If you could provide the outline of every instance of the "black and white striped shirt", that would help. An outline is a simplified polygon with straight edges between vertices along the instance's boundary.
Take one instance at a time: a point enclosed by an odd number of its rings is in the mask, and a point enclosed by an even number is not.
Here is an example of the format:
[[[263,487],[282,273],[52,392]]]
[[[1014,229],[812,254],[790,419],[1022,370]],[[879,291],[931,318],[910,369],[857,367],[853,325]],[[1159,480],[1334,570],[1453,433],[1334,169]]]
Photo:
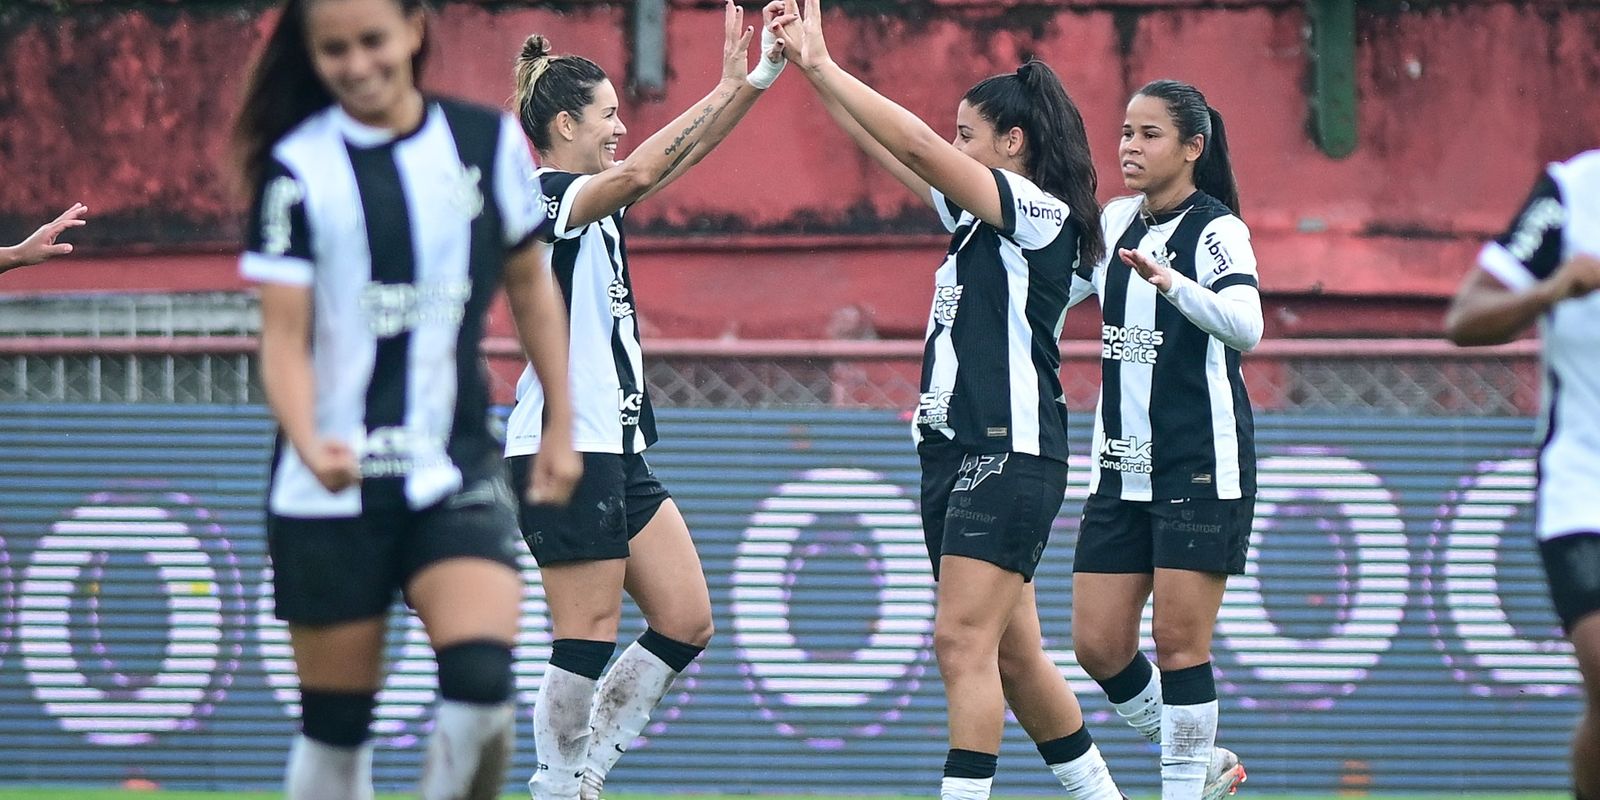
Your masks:
[[[574,448],[581,452],[640,453],[657,440],[653,411],[645,385],[637,308],[628,271],[623,221],[625,209],[577,228],[567,225],[576,198],[592,176],[542,168],[538,174],[544,218],[540,234],[553,243],[548,256],[566,302],[570,325],[569,371],[574,410]],[[516,402],[508,421],[506,456],[536,454],[540,445],[544,394],[530,367],[525,369],[517,385]]]
[[[494,110],[430,97],[419,129],[401,136],[361,124],[335,106],[312,116],[277,142],[250,219],[241,273],[250,280],[313,288],[311,351],[315,385],[315,424],[319,435],[348,442],[361,458],[362,485],[331,494],[320,485],[292,447],[279,447],[269,491],[269,508],[275,514],[294,517],[351,517],[376,508],[425,508],[498,468],[487,418],[488,391],[479,351],[485,309],[500,285],[507,253],[530,242],[540,214],[527,189],[534,163],[515,120]]]
[[[1600,291],[1558,302],[1539,320],[1545,370],[1536,529],[1541,540],[1572,533],[1600,531],[1600,507],[1595,498],[1600,489]],[[1600,149],[1549,165],[1506,232],[1482,248],[1478,265],[1513,290],[1525,290],[1554,273],[1562,263],[1578,253],[1600,257]]]
[[[1240,369],[1240,353],[1197,325],[1117,256],[1117,248],[1140,250],[1212,293],[1234,286],[1257,287],[1256,261],[1245,224],[1219,201],[1198,190],[1172,211],[1150,218],[1140,213],[1142,196],[1123,198],[1108,203],[1101,218],[1108,252],[1087,279],[1078,276],[1073,302],[1091,291],[1099,295],[1102,311],[1102,382],[1094,430],[1090,492],[1133,501],[1197,498],[1235,499],[1256,494],[1253,416]]]
[[[1004,223],[998,228],[959,208],[937,190],[932,191],[933,203],[952,239],[945,260],[935,274],[935,295],[927,329],[919,401],[914,420],[917,438],[943,436],[975,453],[1016,452],[1067,461],[1066,408],[1059,380],[1059,341],[1080,240],[1065,203],[1016,173],[995,169],[993,173],[1000,195]]]

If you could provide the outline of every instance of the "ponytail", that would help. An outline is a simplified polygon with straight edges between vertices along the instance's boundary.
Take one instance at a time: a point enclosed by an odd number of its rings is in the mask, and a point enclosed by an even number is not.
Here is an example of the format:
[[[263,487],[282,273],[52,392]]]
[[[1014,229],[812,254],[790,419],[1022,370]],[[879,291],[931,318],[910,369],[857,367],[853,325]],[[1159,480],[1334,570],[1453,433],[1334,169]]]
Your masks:
[[[970,88],[963,99],[1000,132],[1020,127],[1026,138],[1025,164],[1031,181],[1066,204],[1078,233],[1080,265],[1096,263],[1104,254],[1105,246],[1100,223],[1101,208],[1095,194],[1098,180],[1090,156],[1085,127],[1080,112],[1051,67],[1043,61],[1031,59],[1011,74],[995,75]]]
[[[590,59],[574,55],[551,56],[551,44],[545,36],[535,34],[527,37],[519,52],[514,69],[514,94],[512,100],[524,133],[541,153],[550,149],[552,142],[548,124],[562,111],[580,120],[583,108],[593,101],[595,86],[607,78],[606,73]]]
[[[334,98],[316,73],[307,44],[306,9],[313,0],[285,0],[279,18],[249,76],[241,106],[233,125],[231,143],[234,165],[241,187],[252,200],[258,192],[272,149],[281,138],[309,117],[334,103]],[[426,60],[428,38],[424,32],[423,46],[412,59],[412,80],[420,82]],[[405,15],[422,13],[422,0],[393,0]]]
[[[1210,106],[1201,92],[1192,85],[1169,79],[1151,81],[1134,95],[1162,99],[1181,139],[1188,140],[1196,136],[1202,136],[1203,147],[1201,155],[1194,167],[1193,179],[1197,188],[1221,202],[1236,216],[1240,216],[1239,194],[1231,163],[1223,119],[1219,112]]]

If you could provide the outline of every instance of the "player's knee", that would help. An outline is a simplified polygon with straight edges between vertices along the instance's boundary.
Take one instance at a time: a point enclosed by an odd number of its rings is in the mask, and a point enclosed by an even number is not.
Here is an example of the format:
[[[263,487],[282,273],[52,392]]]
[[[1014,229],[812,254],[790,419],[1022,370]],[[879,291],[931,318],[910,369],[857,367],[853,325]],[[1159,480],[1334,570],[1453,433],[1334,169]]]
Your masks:
[[[303,688],[301,692],[301,725],[303,734],[308,738],[335,747],[352,748],[361,745],[368,739],[376,705],[376,692],[362,692],[323,691]]]
[[[1120,637],[1088,636],[1078,636],[1073,641],[1074,653],[1077,661],[1091,677],[1104,678],[1116,674],[1132,660],[1137,647],[1136,642],[1123,642]]]
[[[440,697],[446,700],[484,705],[496,705],[506,702],[511,696],[513,684],[512,649],[509,644],[490,640],[476,640],[453,644],[439,649],[436,654]]]

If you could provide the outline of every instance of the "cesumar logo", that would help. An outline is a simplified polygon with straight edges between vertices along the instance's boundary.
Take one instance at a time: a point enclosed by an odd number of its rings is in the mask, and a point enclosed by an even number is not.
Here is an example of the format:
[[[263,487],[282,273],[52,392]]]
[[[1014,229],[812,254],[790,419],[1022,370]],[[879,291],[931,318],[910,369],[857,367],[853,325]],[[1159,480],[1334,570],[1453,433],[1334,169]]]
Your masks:
[[[940,324],[946,326],[952,325],[957,314],[964,287],[960,285],[936,286],[933,309],[934,318]]]
[[[634,309],[629,298],[630,293],[626,284],[620,278],[616,278],[607,285],[607,295],[610,300],[610,310],[613,317],[619,319],[627,317],[634,313]]]
[[[546,194],[541,194],[540,199],[540,204],[546,218],[552,221],[556,219],[559,213],[560,201],[558,197]]]
[[[1212,258],[1215,264],[1213,275],[1219,275],[1231,269],[1234,265],[1230,255],[1222,242],[1217,236],[1214,230],[1206,234],[1204,241],[1205,248]]]
[[[1518,227],[1506,247],[1513,257],[1522,262],[1530,260],[1537,251],[1545,235],[1549,230],[1560,227],[1565,222],[1565,212],[1560,202],[1552,198],[1543,198],[1531,204],[1521,217]]]
[[[947,391],[933,391],[920,394],[917,408],[916,421],[919,425],[942,426],[947,424],[949,416],[949,408],[951,400],[951,393]]]
[[[292,227],[290,212],[293,206],[303,201],[305,192],[293,177],[281,176],[270,181],[263,192],[261,231],[263,243],[262,250],[266,255],[280,256],[287,252],[291,245]]]
[[[1151,473],[1153,443],[1149,441],[1142,441],[1136,436],[1116,439],[1107,439],[1102,443],[1099,454],[1101,468],[1125,472],[1145,474]]]
[[[1032,218],[1049,220],[1059,225],[1065,221],[1065,215],[1059,206],[1047,205],[1025,200],[1018,198],[1016,202],[1017,215]]]
[[[1155,364],[1158,356],[1158,349],[1164,342],[1164,335],[1162,331],[1135,326],[1118,326],[1106,324],[1102,326],[1102,358],[1138,364]]]

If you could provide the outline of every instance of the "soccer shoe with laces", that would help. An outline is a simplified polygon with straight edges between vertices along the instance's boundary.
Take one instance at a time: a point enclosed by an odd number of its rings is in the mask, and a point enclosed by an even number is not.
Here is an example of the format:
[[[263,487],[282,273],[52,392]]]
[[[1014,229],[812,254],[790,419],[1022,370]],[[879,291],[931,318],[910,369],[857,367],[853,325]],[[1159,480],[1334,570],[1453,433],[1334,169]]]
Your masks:
[[[1247,777],[1245,770],[1237,755],[1231,751],[1221,747],[1215,747],[1210,766],[1207,773],[1207,780],[1201,794],[1202,800],[1217,800],[1234,794]]]

